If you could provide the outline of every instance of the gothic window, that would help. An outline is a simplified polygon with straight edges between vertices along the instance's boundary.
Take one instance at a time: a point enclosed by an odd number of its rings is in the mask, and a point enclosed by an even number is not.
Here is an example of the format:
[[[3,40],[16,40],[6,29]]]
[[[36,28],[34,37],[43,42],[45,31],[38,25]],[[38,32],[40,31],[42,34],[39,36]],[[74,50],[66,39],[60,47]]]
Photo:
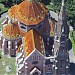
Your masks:
[[[47,66],[50,67],[50,65]]]
[[[40,56],[37,56],[38,59],[40,59]]]
[[[49,69],[50,71],[50,68]]]
[[[34,58],[34,56],[30,57],[31,60],[35,59]]]
[[[56,39],[57,40],[60,38],[57,36]]]
[[[57,49],[56,55],[58,55],[58,51],[59,52]]]
[[[49,45],[49,42],[47,42],[47,45]]]
[[[14,42],[12,42],[12,49],[14,49]]]
[[[25,74],[23,70],[21,73],[21,75],[24,75]]]
[[[64,32],[64,26],[62,29],[62,32]]]
[[[49,37],[48,36],[47,41],[49,41]]]
[[[6,41],[6,46],[8,49],[8,41]]]
[[[60,68],[63,68],[63,64],[64,63],[60,62]]]
[[[61,55],[64,55],[64,50],[59,51],[61,52]]]

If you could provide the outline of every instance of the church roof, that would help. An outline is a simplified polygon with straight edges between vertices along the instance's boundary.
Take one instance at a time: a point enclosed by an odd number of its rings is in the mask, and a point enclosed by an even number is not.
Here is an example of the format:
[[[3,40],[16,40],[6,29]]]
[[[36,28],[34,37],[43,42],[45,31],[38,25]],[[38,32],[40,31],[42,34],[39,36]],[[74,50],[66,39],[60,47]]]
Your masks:
[[[25,31],[21,30],[20,31],[20,36],[24,37],[26,33]]]
[[[3,29],[3,33],[4,37],[10,39],[14,39],[19,37],[20,31],[18,25],[18,23],[16,22],[12,23],[10,23],[6,25]]]
[[[15,18],[16,11],[18,7],[18,5],[15,5],[11,7],[8,11],[9,16],[13,19]]]
[[[16,5],[12,7],[8,10],[8,13],[11,18],[15,18],[19,21],[27,25],[34,25],[39,23],[44,20],[46,15],[48,11],[44,4],[40,3],[39,3],[35,0],[25,0],[18,5]]]
[[[38,33],[34,30],[33,29],[28,32],[27,33],[24,37],[23,40],[24,46],[25,56],[27,56],[36,48],[40,53],[44,54],[44,52],[42,44],[42,40]]]
[[[17,22],[12,22],[14,23],[10,23],[6,25],[3,29],[3,33],[4,37],[10,39],[14,39],[19,37],[19,35],[23,37],[25,36],[25,34],[27,33],[22,30],[20,30]]]

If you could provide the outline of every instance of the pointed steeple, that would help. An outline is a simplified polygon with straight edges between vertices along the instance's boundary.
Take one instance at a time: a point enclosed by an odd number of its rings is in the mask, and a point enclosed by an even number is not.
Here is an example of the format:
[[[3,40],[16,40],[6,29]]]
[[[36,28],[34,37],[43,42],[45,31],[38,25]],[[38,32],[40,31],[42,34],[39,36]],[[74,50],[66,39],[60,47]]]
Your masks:
[[[64,6],[64,0],[62,0],[62,6]]]
[[[61,20],[66,20],[66,14],[65,7],[65,3],[64,2],[66,1],[62,0],[61,11],[60,9],[59,18]]]
[[[67,19],[65,6],[65,0],[62,0],[62,2],[61,9],[59,14],[58,23],[60,26],[60,34],[64,34],[68,37],[69,30],[69,26],[67,24]]]
[[[69,32],[69,26],[67,24],[67,19],[65,7],[65,2],[66,1],[62,0],[61,7],[58,19],[57,28],[57,32],[55,33],[59,36],[58,37],[62,35],[63,34],[65,34],[67,36]]]

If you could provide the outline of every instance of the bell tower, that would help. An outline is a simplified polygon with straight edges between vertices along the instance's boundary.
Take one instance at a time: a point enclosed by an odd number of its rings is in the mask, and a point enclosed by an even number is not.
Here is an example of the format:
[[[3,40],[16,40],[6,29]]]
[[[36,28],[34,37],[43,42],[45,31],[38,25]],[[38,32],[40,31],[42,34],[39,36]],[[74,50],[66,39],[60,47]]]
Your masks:
[[[66,1],[62,0],[62,4],[61,9],[59,15],[58,21],[56,26],[55,33],[54,46],[54,53],[56,57],[55,59],[54,66],[54,71],[55,69],[54,75],[69,75],[69,55],[68,50],[66,46],[66,43],[69,38],[69,26],[67,24],[66,15],[65,6],[64,2]]]

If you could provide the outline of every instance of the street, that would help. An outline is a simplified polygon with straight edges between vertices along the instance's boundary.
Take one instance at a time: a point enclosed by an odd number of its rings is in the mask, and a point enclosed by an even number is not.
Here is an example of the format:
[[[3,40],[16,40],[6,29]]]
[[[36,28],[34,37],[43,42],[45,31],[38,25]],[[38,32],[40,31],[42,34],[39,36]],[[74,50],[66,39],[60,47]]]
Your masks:
[[[74,63],[70,63],[70,67],[71,75],[75,75],[75,64]]]

